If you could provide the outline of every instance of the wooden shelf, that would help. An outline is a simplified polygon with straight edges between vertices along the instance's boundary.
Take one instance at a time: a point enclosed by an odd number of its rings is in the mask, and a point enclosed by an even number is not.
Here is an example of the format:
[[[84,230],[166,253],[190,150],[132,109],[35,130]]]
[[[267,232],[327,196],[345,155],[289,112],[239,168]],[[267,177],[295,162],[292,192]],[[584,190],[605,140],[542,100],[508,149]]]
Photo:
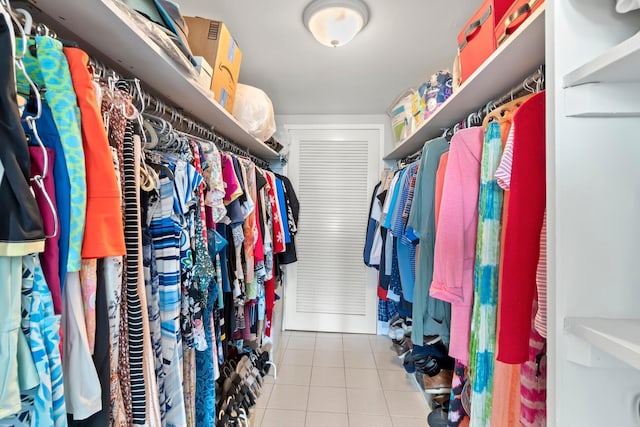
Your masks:
[[[609,83],[632,82],[640,82],[640,45],[640,31],[634,35],[621,43],[611,48],[602,54],[571,72],[564,77],[564,87],[570,87],[587,83]]]
[[[538,67],[545,63],[545,10],[544,5],[533,13],[531,17],[479,67],[449,99],[410,136],[396,145],[394,149],[385,155],[384,160],[395,160],[411,154],[421,149],[425,142],[443,133],[443,129],[448,128],[485,104],[489,101],[503,95],[507,91],[522,81]]]
[[[182,109],[185,113],[214,128],[216,132],[228,138],[237,145],[246,149],[253,155],[266,159],[278,159],[278,153],[248,133],[235,118],[216,102],[211,92],[200,86],[196,79],[186,74],[182,66],[178,64],[142,30],[138,28],[134,20],[111,0],[29,0],[39,9],[62,27],[66,27],[75,34],[82,47],[91,54],[106,62],[123,75],[137,77],[142,81],[145,88]]]
[[[591,346],[620,360],[630,365],[636,369],[640,369],[640,319],[616,319],[594,318],[569,318],[565,320],[565,330],[587,342]]]

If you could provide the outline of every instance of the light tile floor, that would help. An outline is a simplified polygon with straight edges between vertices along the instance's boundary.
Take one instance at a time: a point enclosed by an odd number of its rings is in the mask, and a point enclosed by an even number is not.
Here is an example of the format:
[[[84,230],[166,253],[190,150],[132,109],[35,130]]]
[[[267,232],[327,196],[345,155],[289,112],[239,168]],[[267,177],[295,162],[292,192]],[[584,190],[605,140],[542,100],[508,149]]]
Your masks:
[[[421,392],[413,379],[403,370],[401,361],[391,348],[391,340],[386,336],[301,332],[283,332],[279,339],[274,360],[277,364],[277,379],[273,378],[273,368],[265,380],[265,384],[252,416],[252,427],[424,427],[428,425],[426,420],[429,410]]]

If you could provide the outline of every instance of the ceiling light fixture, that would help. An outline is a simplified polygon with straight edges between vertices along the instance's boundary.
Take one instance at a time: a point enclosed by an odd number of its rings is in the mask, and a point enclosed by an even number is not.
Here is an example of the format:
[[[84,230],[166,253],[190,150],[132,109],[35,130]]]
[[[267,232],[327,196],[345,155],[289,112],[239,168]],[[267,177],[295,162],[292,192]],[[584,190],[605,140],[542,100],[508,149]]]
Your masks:
[[[317,41],[326,46],[331,47],[336,47],[343,46],[354,38],[356,34],[362,30],[367,24],[369,17],[369,13],[366,4],[359,0],[344,0],[340,1],[326,0],[315,0],[306,7],[303,14],[303,20],[305,25],[313,35]]]

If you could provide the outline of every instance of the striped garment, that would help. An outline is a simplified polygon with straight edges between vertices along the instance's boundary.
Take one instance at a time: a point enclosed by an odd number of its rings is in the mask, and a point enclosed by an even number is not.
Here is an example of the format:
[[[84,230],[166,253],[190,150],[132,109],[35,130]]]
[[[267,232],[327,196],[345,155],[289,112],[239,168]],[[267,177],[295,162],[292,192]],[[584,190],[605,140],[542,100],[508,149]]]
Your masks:
[[[164,396],[160,395],[161,405],[161,415],[164,425],[171,426],[186,426],[186,419],[182,383],[182,370],[181,366],[182,352],[182,344],[180,324],[180,304],[181,300],[180,281],[180,228],[173,218],[174,185],[165,172],[161,170],[158,190],[159,202],[151,214],[151,220],[149,229],[152,240],[158,276],[159,299],[164,386]]]
[[[535,320],[535,329],[543,338],[547,338],[547,220],[546,209],[545,211],[540,238],[540,252],[536,274],[537,296],[538,305]]]
[[[143,328],[142,309],[139,296],[137,292],[140,256],[138,252],[138,239],[140,219],[137,198],[138,188],[136,184],[135,157],[133,135],[133,122],[128,122],[125,131],[123,146],[124,174],[124,225],[126,253],[126,262],[125,266],[126,278],[127,308],[129,340],[129,372],[131,384],[131,391],[133,424],[144,425],[146,416],[145,380],[143,369]]]
[[[410,304],[413,300],[413,290],[415,285],[416,273],[416,245],[410,237],[410,233],[407,233],[407,223],[415,191],[416,178],[419,167],[419,162],[415,162],[407,167],[407,193],[401,202],[400,208],[395,219],[395,224],[392,233],[399,235],[398,247],[398,251],[400,270],[400,274],[402,289],[402,296],[404,300]]]
[[[204,332],[202,328],[197,331],[193,331],[196,324],[196,318],[202,310],[202,305],[198,299],[198,295],[193,283],[194,256],[192,239],[195,215],[201,215],[196,203],[199,199],[197,191],[203,182],[203,178],[192,165],[182,160],[178,160],[172,167],[174,175],[173,183],[174,187],[174,217],[180,228],[180,265],[181,287],[181,313],[180,320],[184,346],[191,348],[195,345],[195,339],[204,341]]]
[[[150,337],[154,360],[156,382],[158,394],[158,401],[160,409],[166,407],[165,395],[163,361],[160,316],[159,282],[154,248],[152,242],[152,238],[149,229],[149,212],[153,212],[158,203],[156,192],[149,193],[141,191],[141,202],[142,212],[144,220],[142,226],[142,238],[143,270],[147,302]]]
[[[528,427],[546,427],[546,389],[547,377],[546,360],[546,340],[537,332],[535,328],[532,328],[529,341],[529,345],[528,360],[521,365],[521,405],[520,412],[521,416],[520,420],[523,426]],[[533,314],[537,308],[534,300]]]
[[[402,214],[405,225],[408,221],[415,193],[416,181],[419,170],[420,163],[418,160],[415,164],[415,169],[413,172],[409,182],[409,186],[407,198],[404,207]]]
[[[500,256],[500,236],[503,199],[503,190],[499,187],[494,175],[502,154],[502,144],[499,123],[490,122],[485,132],[481,166],[480,189],[478,209],[479,210],[475,265],[474,272],[474,302],[472,315],[469,376],[473,387],[471,402],[470,427],[489,427],[491,419],[493,376],[496,346],[496,328],[498,285],[498,264]]]
[[[500,163],[495,173],[495,177],[498,184],[503,190],[510,190],[513,158],[514,136],[515,130],[515,126],[511,124]]]

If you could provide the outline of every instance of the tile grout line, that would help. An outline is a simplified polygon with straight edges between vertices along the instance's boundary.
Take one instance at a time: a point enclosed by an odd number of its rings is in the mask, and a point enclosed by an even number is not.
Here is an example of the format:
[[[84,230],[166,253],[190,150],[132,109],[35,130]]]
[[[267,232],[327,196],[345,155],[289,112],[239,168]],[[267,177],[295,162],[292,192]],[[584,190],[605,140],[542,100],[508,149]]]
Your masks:
[[[343,363],[344,385],[344,394],[346,402],[345,401],[347,407],[346,412],[347,426],[350,426],[349,413],[349,403],[348,394],[347,381],[346,368],[345,345],[345,338],[343,333],[342,338],[342,353]]]
[[[318,334],[317,336],[317,332],[314,337],[314,341],[313,348],[312,352],[311,365],[307,395],[307,401],[305,409],[305,423],[304,423],[306,426],[306,421],[309,409],[309,408],[311,385],[313,377],[314,365],[317,342]]]

